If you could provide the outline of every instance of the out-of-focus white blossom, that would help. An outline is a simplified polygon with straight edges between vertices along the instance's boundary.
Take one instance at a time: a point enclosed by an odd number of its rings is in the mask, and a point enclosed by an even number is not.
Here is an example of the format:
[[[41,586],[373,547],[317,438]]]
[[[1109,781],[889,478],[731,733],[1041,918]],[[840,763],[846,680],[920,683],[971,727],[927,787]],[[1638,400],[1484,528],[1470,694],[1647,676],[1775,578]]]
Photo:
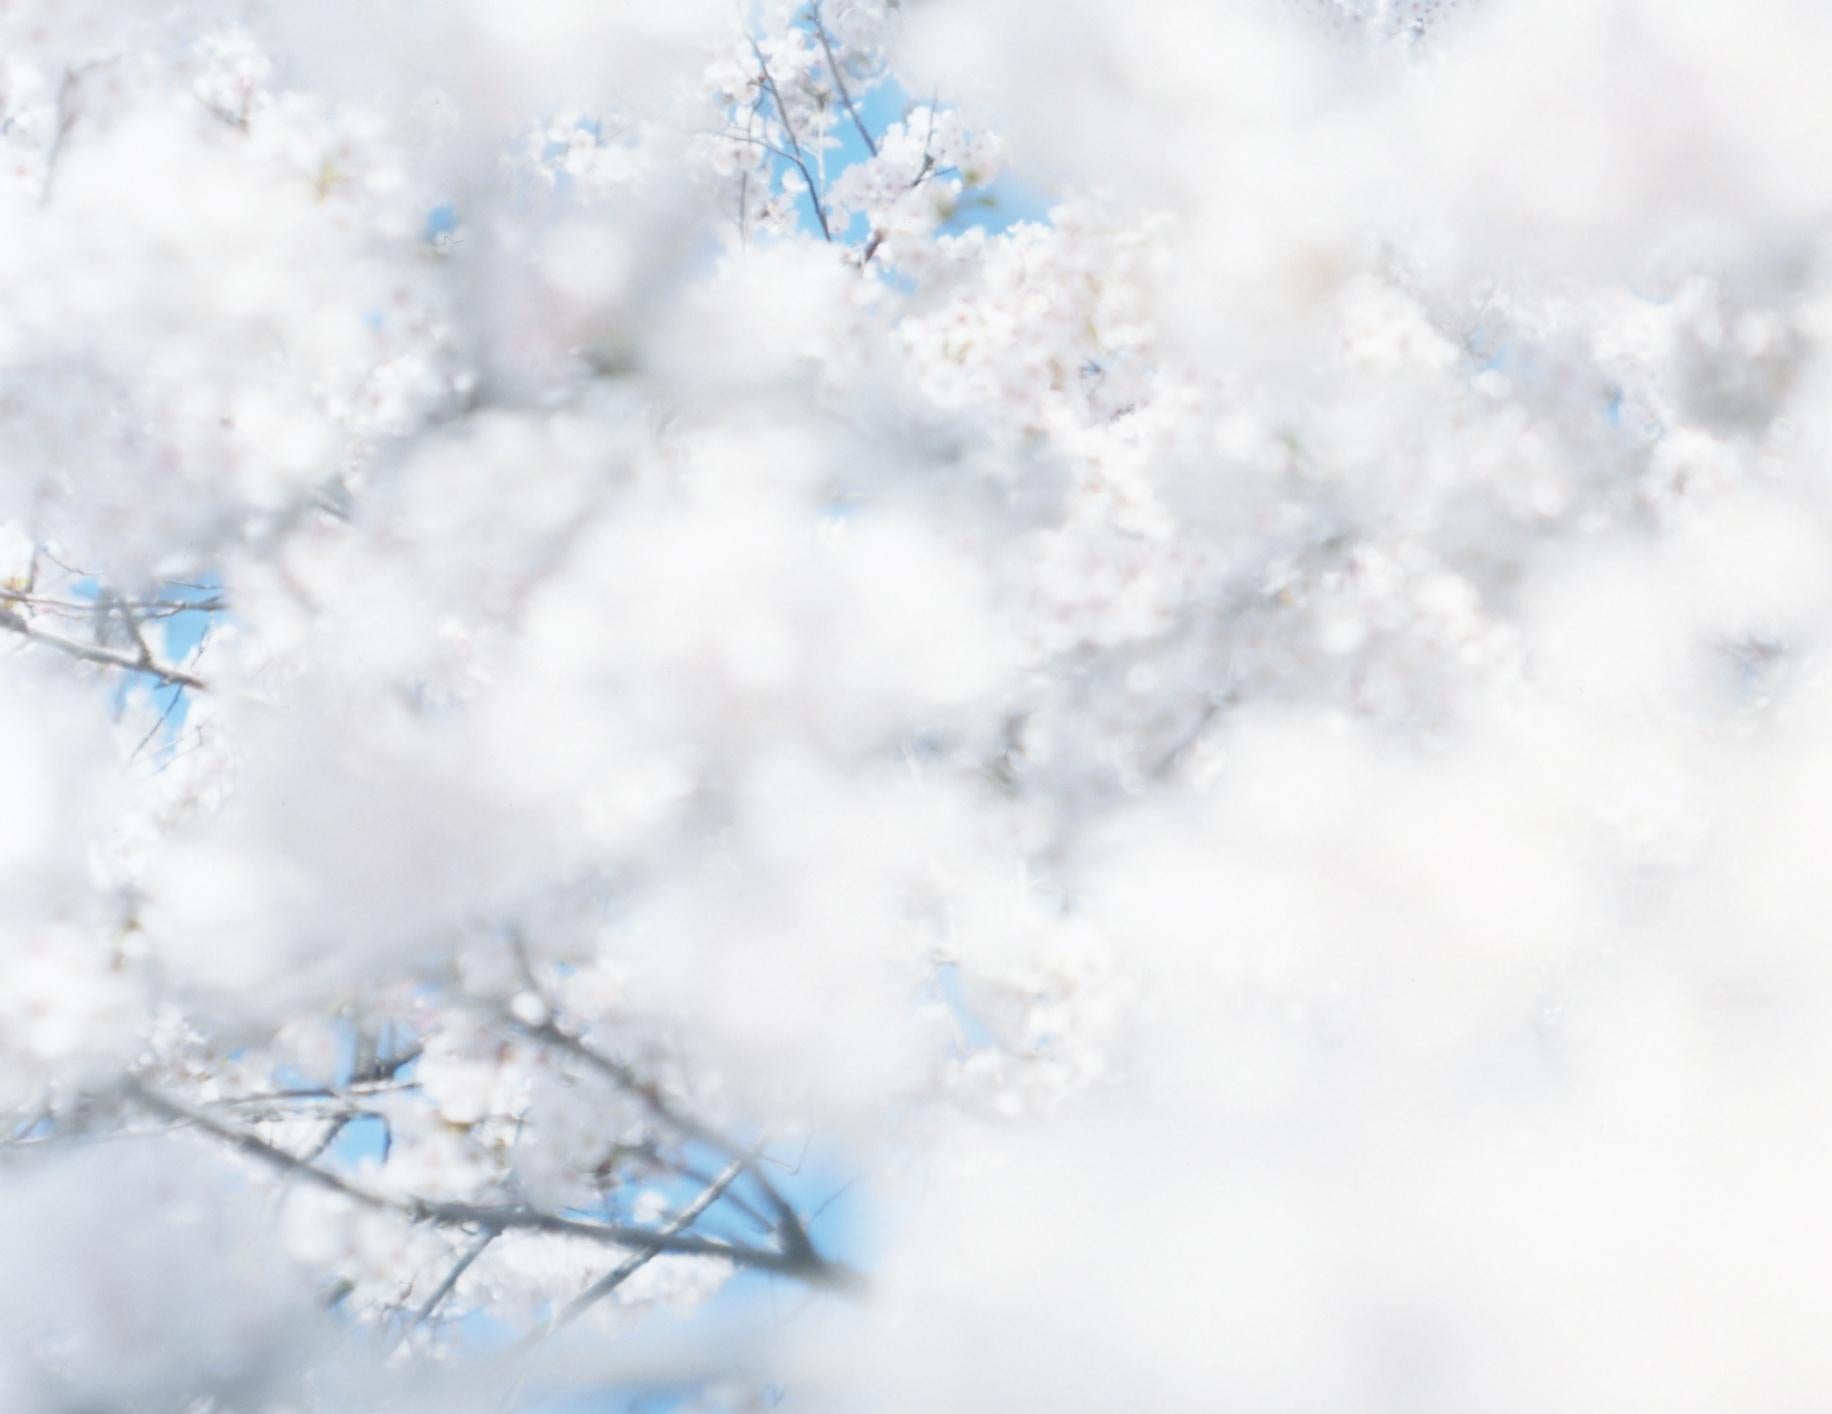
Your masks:
[[[0,24],[0,851],[0,1407],[490,1408],[605,1378],[736,1405],[778,1381],[809,1409],[1770,1409],[1824,1403],[1820,1097],[1832,979],[1817,919],[1828,810],[1832,270],[1819,56],[1832,22],[1814,0],[1655,4],[1648,0],[1063,0],[775,0],[744,6],[15,4]],[[883,1220],[861,1300],[814,1176],[819,1140],[842,1148]],[[1057,195],[1007,220],[1007,170]]]

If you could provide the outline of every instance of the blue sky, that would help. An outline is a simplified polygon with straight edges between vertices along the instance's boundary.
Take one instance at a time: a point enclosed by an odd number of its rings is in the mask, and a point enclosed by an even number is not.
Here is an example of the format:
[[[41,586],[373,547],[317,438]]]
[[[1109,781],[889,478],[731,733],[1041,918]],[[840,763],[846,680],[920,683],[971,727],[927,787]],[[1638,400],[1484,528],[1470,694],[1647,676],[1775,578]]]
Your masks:
[[[158,718],[146,740],[145,751],[169,750],[189,713],[191,693],[181,686],[161,681],[153,675],[126,671],[109,682],[110,699],[116,712],[123,711],[131,695],[148,694]],[[220,611],[202,608],[175,612],[143,626],[148,645],[169,665],[182,664],[220,620]],[[168,602],[205,603],[221,594],[221,582],[211,575],[202,575],[192,580],[164,582],[154,585],[148,597]],[[77,576],[60,587],[71,599],[95,603],[104,589],[101,581],[89,576]]]

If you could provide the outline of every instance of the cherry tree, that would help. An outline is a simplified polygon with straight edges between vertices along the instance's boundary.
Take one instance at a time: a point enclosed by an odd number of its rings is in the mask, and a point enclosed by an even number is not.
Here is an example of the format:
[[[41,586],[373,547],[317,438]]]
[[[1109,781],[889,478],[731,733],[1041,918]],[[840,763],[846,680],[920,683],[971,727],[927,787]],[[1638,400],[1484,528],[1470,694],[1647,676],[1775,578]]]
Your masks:
[[[1815,0],[1226,0],[680,0],[662,7],[566,0],[21,0],[0,10],[0,729],[0,1235],[0,1406],[21,1411],[537,1408],[658,1391],[684,1407],[924,1410],[1801,1408],[1825,1399],[1821,1075],[1832,989],[1814,861],[1828,818],[1832,699],[1820,649],[1832,610],[1832,245],[1821,83],[1832,18]]]

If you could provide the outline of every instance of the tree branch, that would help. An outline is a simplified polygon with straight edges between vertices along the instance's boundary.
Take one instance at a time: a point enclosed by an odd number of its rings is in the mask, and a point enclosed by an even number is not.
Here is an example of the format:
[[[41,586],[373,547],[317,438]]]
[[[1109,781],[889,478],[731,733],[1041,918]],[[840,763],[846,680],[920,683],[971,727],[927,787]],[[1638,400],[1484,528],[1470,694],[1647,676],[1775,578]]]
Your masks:
[[[659,1244],[633,1253],[615,1268],[590,1286],[562,1310],[543,1334],[549,1334],[573,1322],[594,1304],[616,1289],[664,1250]],[[747,1159],[741,1157],[734,1159],[685,1207],[658,1231],[658,1238],[672,1238],[687,1229],[716,1202],[747,1169]]]
[[[35,626],[11,609],[0,607],[0,628],[80,660],[151,676],[163,682],[203,691],[209,690],[206,681],[186,671],[150,658],[142,659],[139,654],[112,649],[53,633]]]
[[[814,28],[834,79],[842,103],[871,156],[875,158],[878,154],[878,147],[855,105],[831,45],[829,34],[820,11],[819,0],[811,0],[810,13]]]
[[[632,1225],[591,1223],[529,1208],[393,1197],[360,1185],[335,1172],[300,1158],[257,1136],[166,1096],[133,1078],[125,1086],[126,1097],[158,1116],[203,1131],[262,1164],[373,1209],[441,1225],[474,1227],[497,1233],[515,1230],[563,1235],[639,1251],[657,1248],[660,1252],[711,1257],[837,1289],[856,1289],[863,1283],[853,1270],[820,1257],[811,1250],[781,1252]]]
[[[797,167],[807,185],[809,197],[824,239],[831,244],[834,239],[820,195],[818,184],[804,157],[802,147],[795,133],[790,116],[758,42],[752,37],[750,44],[761,70],[761,82],[771,97],[790,145],[790,153],[781,153]]]
[[[414,1330],[425,1324],[450,1293],[467,1270],[500,1235],[500,1230],[486,1229],[459,1258],[402,1329],[389,1348],[394,1349],[407,1340]]]
[[[800,1216],[754,1163],[755,1154],[711,1126],[679,1110],[654,1083],[641,1077],[632,1067],[600,1051],[555,1025],[551,1019],[533,1025],[506,1011],[502,1014],[507,1023],[531,1038],[543,1042],[595,1068],[641,1101],[656,1118],[687,1138],[706,1145],[740,1164],[762,1195],[774,1215],[786,1258],[800,1261],[819,1261]]]

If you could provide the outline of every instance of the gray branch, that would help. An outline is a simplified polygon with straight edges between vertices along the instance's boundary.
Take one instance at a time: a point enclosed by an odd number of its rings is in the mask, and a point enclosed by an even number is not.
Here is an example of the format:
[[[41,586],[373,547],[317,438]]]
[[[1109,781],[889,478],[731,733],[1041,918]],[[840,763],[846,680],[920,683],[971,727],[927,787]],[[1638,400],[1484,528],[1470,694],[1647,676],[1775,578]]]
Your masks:
[[[387,1196],[295,1155],[257,1136],[165,1095],[134,1079],[124,1088],[128,1098],[156,1115],[212,1135],[252,1160],[376,1210],[395,1213],[414,1221],[475,1228],[496,1233],[514,1230],[569,1236],[641,1252],[653,1247],[662,1252],[717,1258],[836,1289],[857,1289],[862,1283],[856,1272],[820,1257],[811,1250],[781,1252],[632,1225],[588,1222],[521,1206],[478,1204]]]
[[[137,653],[114,649],[57,634],[33,625],[14,610],[0,606],[0,628],[79,660],[128,671],[146,674],[166,683],[203,691],[209,690],[206,681],[184,670]]]
[[[551,1324],[549,1332],[562,1328],[575,1320],[594,1304],[619,1287],[644,1266],[666,1250],[659,1244],[634,1252],[610,1272],[595,1282],[563,1309]],[[657,1238],[664,1240],[673,1238],[697,1221],[746,1171],[746,1158],[735,1158],[685,1207],[658,1231]]]
[[[875,158],[878,154],[878,147],[856,107],[831,44],[829,34],[820,11],[818,0],[810,4],[810,12],[815,31],[827,61],[843,105],[871,156]]]

